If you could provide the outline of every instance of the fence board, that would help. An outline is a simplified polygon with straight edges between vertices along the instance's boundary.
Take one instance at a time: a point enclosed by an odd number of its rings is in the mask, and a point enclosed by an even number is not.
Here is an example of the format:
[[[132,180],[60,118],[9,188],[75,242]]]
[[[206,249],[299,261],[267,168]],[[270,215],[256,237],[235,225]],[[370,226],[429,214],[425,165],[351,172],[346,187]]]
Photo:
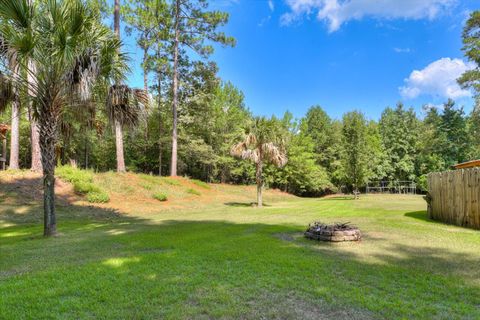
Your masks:
[[[432,219],[443,221],[448,223],[480,229],[480,168],[474,168],[436,173],[432,173],[428,175],[428,187],[430,198],[430,210],[429,214]]]

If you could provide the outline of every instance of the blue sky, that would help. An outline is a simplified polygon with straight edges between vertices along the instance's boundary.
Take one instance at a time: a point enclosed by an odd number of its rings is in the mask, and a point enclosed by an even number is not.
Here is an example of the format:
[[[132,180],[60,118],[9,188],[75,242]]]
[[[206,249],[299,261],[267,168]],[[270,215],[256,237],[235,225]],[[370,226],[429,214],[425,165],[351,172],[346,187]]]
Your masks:
[[[297,117],[303,116],[311,105],[320,104],[333,118],[340,118],[343,113],[355,109],[363,111],[369,118],[378,119],[383,109],[402,101],[408,106],[412,106],[421,114],[423,104],[439,105],[449,97],[453,98],[468,111],[473,107],[469,91],[462,90],[455,84],[455,78],[472,65],[465,60],[461,51],[461,30],[469,12],[480,8],[480,1],[429,0],[318,0],[218,0],[212,2],[214,8],[230,12],[230,21],[223,31],[237,39],[237,46],[233,48],[217,48],[212,58],[220,67],[220,77],[231,82],[244,92],[247,105],[253,113],[263,115],[282,115],[287,109]],[[129,80],[132,85],[142,87],[142,75],[140,67],[141,53],[133,44],[133,39],[127,39],[127,49],[133,55],[134,73]]]

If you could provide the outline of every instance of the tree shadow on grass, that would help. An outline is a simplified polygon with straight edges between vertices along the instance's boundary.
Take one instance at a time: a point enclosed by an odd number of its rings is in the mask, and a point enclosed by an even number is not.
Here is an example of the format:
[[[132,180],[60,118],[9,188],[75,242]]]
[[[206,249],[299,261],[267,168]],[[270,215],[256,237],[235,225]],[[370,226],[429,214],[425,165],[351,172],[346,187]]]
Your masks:
[[[227,202],[223,205],[234,207],[254,207],[254,209],[257,205],[257,203],[255,202]],[[263,206],[266,207],[270,207],[271,205],[264,203],[263,202]]]
[[[0,293],[0,318],[26,318],[33,313],[38,318],[164,318],[320,319],[431,318],[444,319],[457,318],[474,319],[480,317],[480,298],[478,269],[479,257],[419,242],[414,245],[375,241],[376,251],[367,256],[361,249],[364,243],[345,251],[342,246],[281,238],[277,234],[295,234],[304,230],[294,226],[257,223],[240,224],[219,220],[201,221],[177,220],[155,221],[128,216],[109,208],[72,205],[59,208],[59,238],[40,239],[31,235],[41,235],[41,206],[0,205],[0,219],[12,225],[0,229]]]
[[[171,220],[154,223],[148,220],[121,216],[106,221],[101,215],[91,216],[89,221],[82,220],[65,222],[64,236],[56,239],[22,242],[20,237],[3,250],[0,278],[4,283],[5,310],[3,315],[8,319],[9,310],[27,314],[34,310],[39,318],[55,315],[61,317],[140,318],[196,318],[203,314],[205,318],[282,319],[333,319],[337,317],[355,319],[396,318],[475,318],[480,315],[480,294],[478,288],[478,274],[474,272],[480,263],[478,258],[446,249],[430,247],[423,243],[413,246],[386,242],[380,253],[375,253],[373,262],[359,250],[343,251],[341,246],[313,242],[301,243],[277,237],[279,233],[293,233],[301,231],[294,226],[257,224],[238,224],[222,221],[195,221]],[[26,295],[37,297],[25,303]],[[21,224],[12,230],[22,231]],[[43,285],[48,283],[49,291],[45,291]],[[71,210],[82,210],[73,205]]]
[[[425,211],[415,211],[413,212],[409,212],[404,214],[404,216],[408,217],[413,218],[427,222],[434,223],[440,223],[428,217],[428,213]]]
[[[351,196],[331,196],[319,198],[323,201],[339,201],[352,200],[356,200],[353,195]]]

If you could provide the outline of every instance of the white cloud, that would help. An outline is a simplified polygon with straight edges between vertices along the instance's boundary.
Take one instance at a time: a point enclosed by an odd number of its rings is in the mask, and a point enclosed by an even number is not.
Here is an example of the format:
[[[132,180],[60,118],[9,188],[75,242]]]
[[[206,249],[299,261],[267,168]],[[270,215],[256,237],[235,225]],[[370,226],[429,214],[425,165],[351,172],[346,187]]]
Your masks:
[[[264,18],[257,24],[259,26],[257,27],[262,27],[271,20],[271,15],[268,16]]]
[[[308,16],[315,12],[318,20],[327,22],[330,33],[338,30],[342,24],[350,20],[359,20],[365,17],[371,17],[379,19],[434,19],[439,13],[452,6],[457,0],[286,0],[287,5],[289,6],[291,11],[284,14],[281,18],[281,23],[287,25],[304,16]]]
[[[397,53],[410,53],[411,51],[411,49],[407,47],[408,48],[400,48],[396,47],[392,49]]]
[[[268,0],[268,5],[270,10],[273,12],[275,7],[274,4],[273,0]]]
[[[435,97],[448,98],[452,98],[452,99],[471,96],[471,92],[460,87],[456,81],[465,71],[474,68],[473,63],[466,63],[460,59],[442,58],[431,63],[422,70],[414,70],[404,81],[406,85],[399,88],[400,94],[407,99],[413,99],[421,95],[430,95]]]

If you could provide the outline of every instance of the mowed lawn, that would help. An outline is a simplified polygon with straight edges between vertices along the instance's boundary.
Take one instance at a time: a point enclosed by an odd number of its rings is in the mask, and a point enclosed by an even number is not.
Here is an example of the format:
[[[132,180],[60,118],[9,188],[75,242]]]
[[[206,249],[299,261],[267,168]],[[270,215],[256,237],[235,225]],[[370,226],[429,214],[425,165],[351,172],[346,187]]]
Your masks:
[[[59,237],[46,239],[42,238],[41,209],[37,204],[18,203],[0,199],[0,319],[332,319],[480,319],[480,232],[430,221],[426,217],[424,200],[419,196],[362,196],[360,200],[344,198],[304,199],[270,194],[266,195],[267,208],[254,209],[245,200],[235,201],[235,187],[225,187],[226,192],[234,192],[228,203],[219,197],[206,204],[173,210],[152,210],[148,213],[131,211],[127,214],[109,209],[108,205],[92,206],[75,204],[59,207]],[[350,222],[360,227],[365,238],[359,243],[328,244],[305,240],[301,235],[307,225],[316,220],[331,222]],[[16,196],[12,190],[7,196]],[[253,187],[248,195],[254,195]]]

